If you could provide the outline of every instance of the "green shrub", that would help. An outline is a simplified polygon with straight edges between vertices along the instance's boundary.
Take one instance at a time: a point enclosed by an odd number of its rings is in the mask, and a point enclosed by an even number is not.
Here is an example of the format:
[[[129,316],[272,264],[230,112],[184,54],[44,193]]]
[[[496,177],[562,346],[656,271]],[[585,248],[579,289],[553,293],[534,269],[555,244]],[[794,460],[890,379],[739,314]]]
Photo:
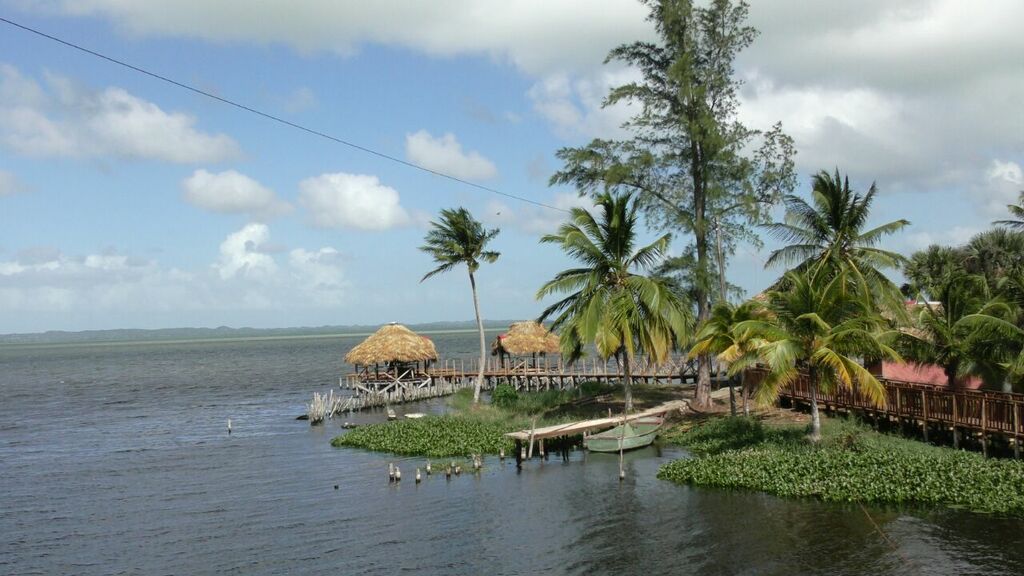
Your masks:
[[[504,383],[496,386],[491,395],[491,401],[494,405],[502,408],[511,409],[519,402],[519,394],[512,385]]]

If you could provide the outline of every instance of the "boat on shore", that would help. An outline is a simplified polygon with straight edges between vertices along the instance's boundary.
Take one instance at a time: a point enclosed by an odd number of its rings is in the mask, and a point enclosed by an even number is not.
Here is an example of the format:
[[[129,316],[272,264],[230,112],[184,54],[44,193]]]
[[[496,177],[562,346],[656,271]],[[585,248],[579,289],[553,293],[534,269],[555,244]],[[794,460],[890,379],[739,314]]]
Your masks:
[[[584,445],[588,450],[596,452],[617,452],[621,449],[625,451],[648,446],[653,442],[664,421],[662,417],[647,417],[630,421],[603,432],[585,437]]]

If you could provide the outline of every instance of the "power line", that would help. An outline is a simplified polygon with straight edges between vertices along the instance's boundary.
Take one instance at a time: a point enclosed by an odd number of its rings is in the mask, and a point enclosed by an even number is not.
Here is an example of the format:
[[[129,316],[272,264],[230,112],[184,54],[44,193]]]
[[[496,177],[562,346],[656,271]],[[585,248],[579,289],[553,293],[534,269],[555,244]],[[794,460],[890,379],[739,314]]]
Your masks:
[[[544,208],[565,212],[570,212],[561,208],[502,191],[470,181],[396,157],[285,119],[224,97],[213,94],[191,85],[148,70],[19,23],[0,16],[0,21],[22,30],[139,73],[231,106],[281,124],[378,157],[468,186],[484,191]]]

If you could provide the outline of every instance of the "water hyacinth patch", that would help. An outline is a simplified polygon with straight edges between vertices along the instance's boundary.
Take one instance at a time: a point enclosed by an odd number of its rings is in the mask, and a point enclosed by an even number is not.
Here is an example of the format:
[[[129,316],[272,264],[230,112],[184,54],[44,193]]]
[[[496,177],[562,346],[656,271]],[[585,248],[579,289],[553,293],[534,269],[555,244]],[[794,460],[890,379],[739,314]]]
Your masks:
[[[430,416],[414,420],[405,420],[369,425],[354,429],[332,440],[332,447],[353,447],[405,455],[419,455],[431,457],[464,457],[473,454],[497,454],[501,449],[510,454],[515,444],[503,435],[517,428],[506,422],[494,422],[460,416]]]
[[[658,478],[701,486],[756,490],[786,497],[815,497],[826,501],[907,504],[960,507],[976,511],[1024,516],[1024,461],[988,459],[979,454],[930,446],[911,440],[886,436],[845,423],[835,423],[820,446],[797,440],[798,427],[772,428],[750,421],[745,424],[721,421],[707,424],[708,429],[697,428],[681,435],[679,442],[686,445],[692,441],[696,458],[678,460],[662,466]],[[744,429],[743,442],[734,442],[719,435]]]

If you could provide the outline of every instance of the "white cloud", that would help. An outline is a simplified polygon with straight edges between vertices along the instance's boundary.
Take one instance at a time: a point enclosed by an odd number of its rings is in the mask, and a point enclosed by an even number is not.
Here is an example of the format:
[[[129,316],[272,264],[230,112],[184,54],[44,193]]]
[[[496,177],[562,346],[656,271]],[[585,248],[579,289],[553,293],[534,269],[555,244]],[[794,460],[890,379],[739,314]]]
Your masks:
[[[112,157],[126,159],[143,159],[179,163],[217,162],[241,156],[236,142],[224,134],[208,134],[195,129],[195,117],[179,112],[166,112],[155,104],[137,97],[120,88],[110,87],[97,91],[78,86],[66,78],[47,74],[45,88],[10,65],[0,65],[0,143],[12,151],[29,156],[54,157]]]
[[[229,170],[213,174],[201,168],[182,181],[183,195],[186,201],[205,210],[213,212],[231,214],[247,214],[254,218],[260,219],[284,213],[291,209],[290,205],[278,199],[273,191],[251,178],[234,170]]]
[[[415,133],[406,135],[406,156],[411,162],[432,170],[467,180],[485,180],[497,176],[496,166],[492,162],[475,151],[464,153],[461,145],[451,132],[435,138],[424,129]]]
[[[0,170],[0,197],[13,194],[22,191],[24,187],[14,174],[8,171]]]
[[[250,223],[239,230],[227,236],[219,246],[220,258],[215,267],[222,279],[228,279],[236,276],[260,278],[277,273],[277,266],[272,256],[261,251],[261,247],[265,249],[270,237],[268,225],[257,223]]]
[[[284,103],[285,110],[294,114],[310,110],[318,105],[318,99],[313,90],[304,86],[296,89],[286,96]]]
[[[343,303],[349,286],[341,266],[342,257],[339,251],[331,247],[327,247],[314,251],[310,251],[300,248],[289,251],[289,263],[295,285],[299,287],[307,304],[330,305],[339,305]]]
[[[255,2],[247,0],[224,0],[212,3],[204,0],[153,0],[142,3],[124,0],[64,0],[56,4],[36,2],[37,9],[73,15],[104,17],[132,35],[191,37],[217,42],[246,42],[287,45],[301,52],[327,51],[348,55],[366,43],[402,46],[436,56],[479,55],[510,63],[529,73],[541,74],[583,67],[597,67],[609,49],[620,43],[650,36],[651,25],[644,20],[646,8],[635,0],[603,1],[598,9],[588,0],[525,0],[514,2],[482,3],[471,0],[452,0],[411,3],[399,0],[353,3],[330,0],[312,0],[298,4],[286,0]]]
[[[300,184],[300,204],[307,210],[309,218],[313,225],[324,228],[351,228],[363,230],[383,230],[409,224],[411,220],[409,215],[401,205],[398,191],[382,184],[376,176],[341,173],[329,173],[303,180]]]
[[[566,139],[576,139],[580,137],[622,138],[628,135],[620,126],[634,113],[635,107],[622,102],[608,108],[601,105],[612,87],[639,79],[639,75],[633,70],[621,68],[608,68],[587,74],[574,80],[568,74],[558,73],[545,76],[528,90],[527,95],[532,102],[534,111],[550,123],[559,136]]]
[[[230,311],[330,309],[345,306],[350,284],[345,279],[341,254],[335,248],[325,247],[315,250],[295,248],[280,262],[261,250],[269,242],[270,232],[265,224],[250,224],[228,236],[219,246],[219,258],[213,266],[193,271],[162,267],[156,260],[142,259],[112,251],[73,256],[45,246],[24,250],[11,260],[0,260],[0,315],[13,320],[17,318],[34,325],[30,319],[34,314],[57,313],[64,319],[94,318],[90,322],[117,328],[117,315],[128,314],[136,318],[164,312],[171,323],[184,311],[223,313]]]
[[[983,210],[989,215],[1003,217],[1007,216],[1007,205],[1016,204],[1020,194],[1024,189],[1024,170],[1020,164],[1010,161],[993,160],[986,171],[984,184],[975,192],[981,197]]]

